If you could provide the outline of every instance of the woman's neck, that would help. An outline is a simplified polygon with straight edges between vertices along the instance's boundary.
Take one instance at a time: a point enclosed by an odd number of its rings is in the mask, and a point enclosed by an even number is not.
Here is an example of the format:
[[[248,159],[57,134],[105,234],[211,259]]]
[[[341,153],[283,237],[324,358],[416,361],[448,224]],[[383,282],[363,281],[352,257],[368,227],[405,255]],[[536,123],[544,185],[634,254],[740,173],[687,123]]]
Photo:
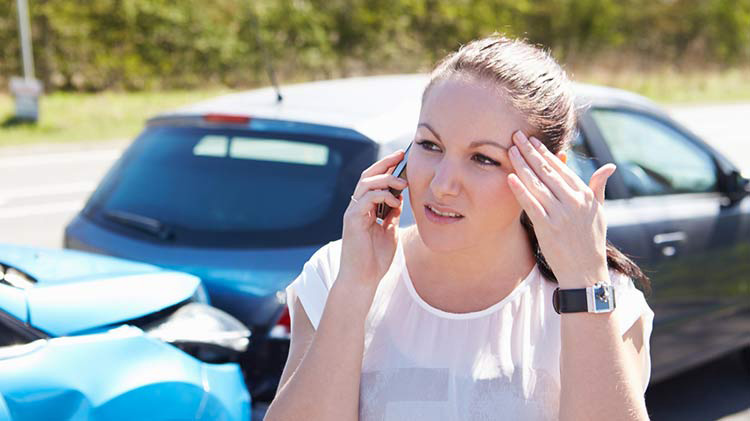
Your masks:
[[[436,252],[427,247],[421,239],[416,226],[407,228],[401,237],[404,253],[409,265],[412,278],[429,279],[430,286],[452,290],[491,291],[501,290],[510,292],[527,276],[536,263],[527,234],[520,222],[508,227],[507,231],[502,233],[486,243],[477,244],[473,247],[449,252]]]

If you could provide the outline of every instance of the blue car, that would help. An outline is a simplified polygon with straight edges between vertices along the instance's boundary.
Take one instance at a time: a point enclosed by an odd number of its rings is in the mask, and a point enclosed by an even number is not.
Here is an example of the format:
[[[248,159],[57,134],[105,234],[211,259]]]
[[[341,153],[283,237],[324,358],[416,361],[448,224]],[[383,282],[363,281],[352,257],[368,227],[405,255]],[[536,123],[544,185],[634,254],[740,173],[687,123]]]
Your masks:
[[[283,292],[317,248],[341,237],[343,214],[362,171],[380,158],[412,142],[428,75],[391,75],[312,82],[280,87],[281,98],[273,88],[230,94],[151,118],[141,133],[108,172],[79,214],[67,225],[63,244],[70,248],[117,256],[191,273],[201,278],[214,305],[232,314],[252,330],[254,346],[240,359],[254,402],[272,399],[289,350],[289,317]],[[750,240],[750,180],[730,160],[668,116],[660,106],[637,94],[605,87],[579,84],[574,87],[579,114],[577,134],[566,162],[586,183],[599,166],[612,162],[619,168],[606,183],[607,238],[649,274],[653,289],[648,302],[656,314],[652,339],[652,381],[660,381],[724,353],[742,349],[750,353],[750,337],[747,332],[750,296],[746,273]],[[412,211],[407,188],[400,225],[414,224],[414,212],[424,212],[422,206]]]
[[[273,89],[263,89],[227,96],[151,118],[146,127],[104,177],[82,211],[65,228],[64,247],[140,261],[200,276],[213,304],[236,317],[253,332],[253,346],[240,359],[254,401],[271,401],[287,356],[289,344],[289,320],[284,291],[312,254],[322,245],[341,236],[342,216],[361,172],[381,156],[404,146],[413,134],[413,123],[418,115],[420,93],[426,79],[421,75],[358,79],[304,84],[284,88],[284,101],[278,104]],[[404,224],[413,222],[409,211],[401,217]]]
[[[188,274],[166,270],[150,265],[82,252],[0,244],[0,413],[0,419],[17,421],[51,419],[130,420],[138,419],[250,420],[250,398],[239,365],[233,360],[248,347],[250,333],[245,326],[229,315],[209,305],[199,278]]]

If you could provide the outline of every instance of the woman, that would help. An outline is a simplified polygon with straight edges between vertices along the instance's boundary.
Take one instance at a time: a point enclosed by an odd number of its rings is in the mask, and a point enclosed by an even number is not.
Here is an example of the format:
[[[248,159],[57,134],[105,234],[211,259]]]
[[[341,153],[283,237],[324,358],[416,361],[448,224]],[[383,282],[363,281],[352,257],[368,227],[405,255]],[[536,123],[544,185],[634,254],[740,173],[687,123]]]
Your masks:
[[[649,340],[654,316],[633,279],[648,289],[648,280],[636,266],[607,242],[603,207],[605,183],[616,167],[610,163],[596,170],[588,186],[563,164],[577,121],[569,82],[559,65],[545,52],[522,41],[493,36],[467,44],[438,63],[423,94],[420,116],[408,161],[408,183],[390,174],[403,155],[403,150],[385,157],[363,172],[345,214],[342,238],[319,249],[287,291],[292,317],[292,345],[276,397],[267,411],[266,420],[341,420],[648,419],[643,395],[650,376]],[[615,286],[615,311],[556,313],[551,301],[555,290],[587,288],[599,282]],[[407,188],[417,225],[397,230],[402,201],[387,190]],[[381,225],[376,222],[374,209],[383,202],[394,208]]]

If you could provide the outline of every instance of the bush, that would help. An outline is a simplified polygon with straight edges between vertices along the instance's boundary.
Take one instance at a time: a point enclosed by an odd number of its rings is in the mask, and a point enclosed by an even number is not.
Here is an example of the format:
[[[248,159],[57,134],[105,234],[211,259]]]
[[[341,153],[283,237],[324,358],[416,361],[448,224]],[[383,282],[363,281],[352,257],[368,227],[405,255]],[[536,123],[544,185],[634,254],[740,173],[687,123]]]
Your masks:
[[[750,0],[348,0],[215,0],[208,2],[193,0],[91,0],[83,3],[64,0],[29,0],[37,75],[48,89],[91,91],[110,89],[134,90],[203,87],[210,84],[237,87],[266,84],[266,64],[271,61],[281,80],[287,81],[365,74],[427,70],[437,58],[468,40],[498,31],[514,36],[521,36],[551,48],[559,59],[573,65],[604,58],[616,66],[648,66],[668,64],[678,69],[746,65],[750,60]],[[0,79],[21,73],[15,1],[0,1]]]

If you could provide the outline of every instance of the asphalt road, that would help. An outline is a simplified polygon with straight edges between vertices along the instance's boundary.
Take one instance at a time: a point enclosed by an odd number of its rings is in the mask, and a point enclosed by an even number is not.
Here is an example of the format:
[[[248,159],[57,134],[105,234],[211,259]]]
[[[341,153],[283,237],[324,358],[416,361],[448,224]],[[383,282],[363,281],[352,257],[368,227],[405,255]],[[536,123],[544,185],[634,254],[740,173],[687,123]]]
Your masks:
[[[0,242],[61,248],[63,228],[83,205],[87,196],[130,141],[116,141],[103,143],[41,145],[0,149]],[[647,404],[653,420],[718,420],[727,421],[750,420],[750,375],[745,374],[736,355],[733,354],[667,381],[650,385],[647,394]],[[750,116],[750,103],[745,104],[670,107],[673,116],[719,149],[742,168],[750,170],[750,132],[745,130],[744,124]],[[263,408],[259,407],[253,419],[262,419]]]
[[[63,228],[84,204],[88,196],[128,143],[126,140],[99,144],[47,145],[35,145],[31,147],[0,148],[0,241],[56,248],[62,247]]]
[[[750,103],[738,103],[736,104],[721,104],[711,105],[670,107],[669,111],[672,116],[714,146],[742,169],[750,172],[750,132],[746,126],[750,117]]]

